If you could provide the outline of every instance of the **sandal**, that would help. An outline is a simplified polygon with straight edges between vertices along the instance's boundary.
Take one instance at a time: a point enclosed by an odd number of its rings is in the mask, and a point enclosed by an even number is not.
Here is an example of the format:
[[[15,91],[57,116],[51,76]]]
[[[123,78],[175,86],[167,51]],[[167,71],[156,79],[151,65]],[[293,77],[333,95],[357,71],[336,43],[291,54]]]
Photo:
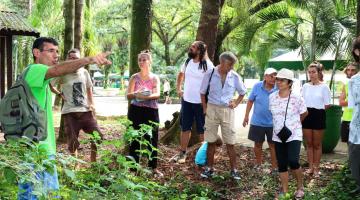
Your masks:
[[[316,172],[315,170],[313,175],[315,179],[316,177],[317,179],[320,178],[321,172],[317,170]]]
[[[162,178],[164,177],[164,174],[157,169],[154,169],[153,172],[153,174],[155,177]]]
[[[294,193],[295,199],[302,199],[304,196],[305,195],[304,190],[302,187],[301,189],[299,189]]]
[[[308,169],[304,172],[308,175],[312,175],[314,172],[314,170],[309,168],[310,169]]]

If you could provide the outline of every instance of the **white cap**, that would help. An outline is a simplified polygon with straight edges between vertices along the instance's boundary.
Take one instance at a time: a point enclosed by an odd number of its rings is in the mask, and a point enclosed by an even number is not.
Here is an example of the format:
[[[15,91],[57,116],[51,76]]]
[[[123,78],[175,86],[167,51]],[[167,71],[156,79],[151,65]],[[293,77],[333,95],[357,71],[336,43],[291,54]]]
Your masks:
[[[285,79],[292,80],[294,79],[294,75],[293,71],[285,68],[283,68],[277,73],[276,78],[281,78]]]
[[[269,75],[275,73],[277,73],[277,70],[273,68],[267,68],[264,73],[264,75]]]

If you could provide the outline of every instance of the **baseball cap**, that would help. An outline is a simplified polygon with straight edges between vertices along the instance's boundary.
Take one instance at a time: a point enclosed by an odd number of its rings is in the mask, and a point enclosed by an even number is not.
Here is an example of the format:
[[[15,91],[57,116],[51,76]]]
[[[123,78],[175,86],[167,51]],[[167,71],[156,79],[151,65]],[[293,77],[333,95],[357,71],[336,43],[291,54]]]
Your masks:
[[[277,73],[277,70],[273,68],[267,68],[264,73],[264,75],[269,75],[275,73]]]

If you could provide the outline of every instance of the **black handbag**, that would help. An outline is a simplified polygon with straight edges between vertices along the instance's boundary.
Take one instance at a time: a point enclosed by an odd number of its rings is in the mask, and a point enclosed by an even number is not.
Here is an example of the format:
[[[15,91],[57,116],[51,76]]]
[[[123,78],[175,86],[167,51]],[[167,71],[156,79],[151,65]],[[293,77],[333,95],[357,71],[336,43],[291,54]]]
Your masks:
[[[285,122],[286,122],[286,118],[287,114],[288,106],[290,100],[291,90],[290,92],[286,108],[284,123],[284,126],[283,127],[277,135],[282,142],[285,143],[292,134],[291,130],[290,129],[286,127]]]
[[[214,67],[211,73],[208,85],[205,95],[205,100],[206,104],[208,101],[208,97],[210,88],[210,84],[212,76],[214,72],[214,68],[215,69]]]

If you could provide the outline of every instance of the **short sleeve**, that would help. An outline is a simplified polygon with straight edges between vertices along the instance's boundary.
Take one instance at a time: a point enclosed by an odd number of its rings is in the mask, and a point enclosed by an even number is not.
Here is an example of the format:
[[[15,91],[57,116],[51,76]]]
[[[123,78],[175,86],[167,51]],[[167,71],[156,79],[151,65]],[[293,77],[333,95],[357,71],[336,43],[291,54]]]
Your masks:
[[[215,67],[213,63],[209,60],[207,60],[207,64],[208,70],[210,70],[214,68]]]
[[[255,101],[257,93],[257,87],[258,89],[257,85],[258,84],[254,85],[254,87],[252,89],[248,98],[248,100],[253,101]]]
[[[181,73],[185,73],[185,67],[186,69],[185,61],[180,67],[180,71]]]
[[[92,82],[90,75],[86,69],[84,69],[84,73],[86,80],[86,88],[92,88],[93,85]]]
[[[212,73],[206,73],[203,78],[200,89],[200,94],[204,94],[202,95],[206,94],[207,89],[208,87],[211,74]]]
[[[270,93],[269,100],[269,108],[270,112],[272,112],[274,104],[274,93],[272,93],[271,95]]]
[[[246,93],[246,88],[240,76],[236,74],[235,77],[236,77],[235,82],[235,86],[237,91],[239,95],[245,95]]]
[[[298,99],[299,103],[299,109],[298,107],[299,114],[302,114],[306,112],[307,110],[307,109],[304,98],[301,96],[300,95]]]
[[[348,106],[349,108],[353,108],[355,107],[355,103],[352,90],[353,83],[351,79],[349,82],[348,95]]]
[[[328,86],[326,84],[323,88],[323,99],[324,105],[329,105],[331,102],[331,92]]]
[[[49,68],[47,65],[39,64],[34,64],[29,66],[30,68],[27,73],[25,79],[29,86],[32,87],[37,88],[41,88],[43,87],[45,83],[49,83],[51,79],[45,80],[46,74]]]

